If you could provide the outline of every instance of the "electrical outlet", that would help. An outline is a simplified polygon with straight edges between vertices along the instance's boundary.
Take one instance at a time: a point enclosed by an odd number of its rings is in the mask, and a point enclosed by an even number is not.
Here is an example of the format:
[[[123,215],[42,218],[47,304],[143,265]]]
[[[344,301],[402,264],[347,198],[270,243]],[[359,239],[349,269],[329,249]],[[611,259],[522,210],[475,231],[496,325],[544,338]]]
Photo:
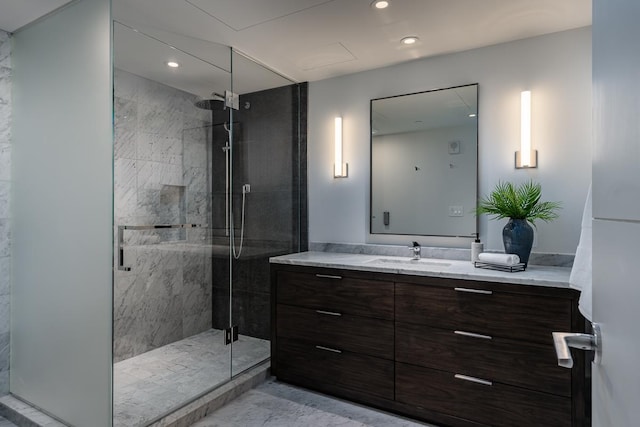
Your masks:
[[[464,216],[464,213],[463,206],[449,206],[449,216],[452,217],[460,217]]]
[[[250,184],[244,184],[242,188],[242,193],[245,194],[249,193],[251,192],[251,188]]]

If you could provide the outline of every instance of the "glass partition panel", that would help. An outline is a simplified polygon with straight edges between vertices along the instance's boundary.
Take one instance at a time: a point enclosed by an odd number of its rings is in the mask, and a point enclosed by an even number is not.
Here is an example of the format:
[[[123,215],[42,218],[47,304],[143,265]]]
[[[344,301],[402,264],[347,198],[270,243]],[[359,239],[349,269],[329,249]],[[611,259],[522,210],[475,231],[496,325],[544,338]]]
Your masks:
[[[209,49],[203,49],[203,41],[154,30],[145,31],[114,23],[115,153],[115,237],[117,242],[114,300],[114,426],[146,426],[270,357],[270,294],[269,257],[306,249],[306,215],[303,211],[306,187],[303,108],[307,85],[298,85],[228,48],[212,43]]]
[[[231,378],[231,346],[224,343],[228,320],[214,327],[216,301],[221,300],[223,313],[228,313],[229,277],[221,277],[214,289],[214,259],[229,259],[229,246],[224,219],[218,222],[213,213],[224,212],[225,166],[223,149],[226,145],[229,114],[224,101],[225,92],[231,89],[230,48],[211,43],[211,50],[218,53],[220,66],[198,57],[191,52],[160,40],[158,34],[151,35],[116,22],[114,27],[115,165],[115,216],[117,248],[114,295],[114,425],[125,427],[148,425]]]
[[[12,143],[13,151],[12,237],[13,267],[11,346],[11,393],[71,425],[103,427],[111,426],[111,362],[112,153],[111,21],[109,0],[85,0],[71,4],[15,33],[12,57],[14,68]]]

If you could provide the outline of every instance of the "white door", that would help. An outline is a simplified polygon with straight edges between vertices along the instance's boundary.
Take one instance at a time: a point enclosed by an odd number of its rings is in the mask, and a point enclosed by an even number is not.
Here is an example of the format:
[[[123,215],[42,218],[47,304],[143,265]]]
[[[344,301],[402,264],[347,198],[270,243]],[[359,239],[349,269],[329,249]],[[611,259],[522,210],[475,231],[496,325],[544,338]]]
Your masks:
[[[602,336],[602,364],[593,366],[593,427],[628,427],[640,425],[640,320],[640,0],[593,0],[593,96],[594,116],[593,191],[593,321],[601,324]]]

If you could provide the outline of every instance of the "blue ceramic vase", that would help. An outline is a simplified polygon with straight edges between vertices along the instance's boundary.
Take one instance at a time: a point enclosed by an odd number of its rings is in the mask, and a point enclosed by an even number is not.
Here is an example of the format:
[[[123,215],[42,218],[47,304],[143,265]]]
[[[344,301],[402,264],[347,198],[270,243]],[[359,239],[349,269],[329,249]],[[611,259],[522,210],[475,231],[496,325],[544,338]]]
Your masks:
[[[510,219],[503,229],[503,241],[506,254],[517,254],[519,257],[521,262],[527,266],[533,243],[534,233],[533,229],[529,224],[527,220],[523,219],[516,219],[510,218]]]

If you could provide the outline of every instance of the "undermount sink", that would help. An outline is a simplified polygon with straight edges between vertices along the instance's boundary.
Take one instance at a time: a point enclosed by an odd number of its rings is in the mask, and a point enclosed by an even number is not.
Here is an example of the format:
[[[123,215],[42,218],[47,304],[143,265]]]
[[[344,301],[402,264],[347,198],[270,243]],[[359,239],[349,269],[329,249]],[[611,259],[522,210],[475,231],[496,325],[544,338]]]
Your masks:
[[[430,266],[435,267],[448,267],[452,265],[446,262],[436,261],[429,259],[404,259],[400,258],[396,259],[392,258],[378,258],[365,262],[368,264],[382,264],[391,266],[394,265],[407,266],[422,267],[426,267]]]

